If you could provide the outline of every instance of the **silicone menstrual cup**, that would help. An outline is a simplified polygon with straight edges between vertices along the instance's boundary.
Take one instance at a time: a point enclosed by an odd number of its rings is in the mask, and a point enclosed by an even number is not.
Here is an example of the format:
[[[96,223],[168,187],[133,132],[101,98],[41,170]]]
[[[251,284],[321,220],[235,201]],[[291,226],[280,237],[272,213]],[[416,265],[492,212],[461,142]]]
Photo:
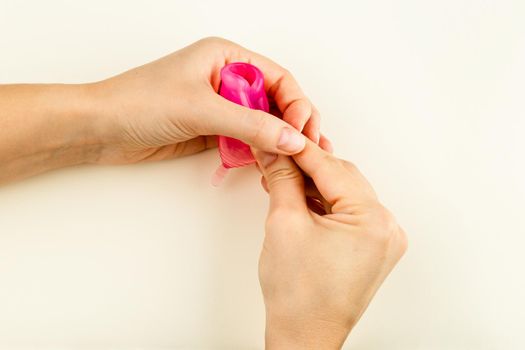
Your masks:
[[[219,94],[230,101],[249,108],[269,112],[269,107],[267,97],[264,88],[264,78],[262,72],[256,67],[247,63],[238,62],[229,64],[223,67],[220,74],[221,78],[221,85],[219,90]],[[228,169],[238,167],[246,166],[255,162],[249,146],[239,140],[224,136],[218,136],[218,146],[222,164],[219,167],[212,178],[212,183],[215,187],[219,185],[227,173]]]

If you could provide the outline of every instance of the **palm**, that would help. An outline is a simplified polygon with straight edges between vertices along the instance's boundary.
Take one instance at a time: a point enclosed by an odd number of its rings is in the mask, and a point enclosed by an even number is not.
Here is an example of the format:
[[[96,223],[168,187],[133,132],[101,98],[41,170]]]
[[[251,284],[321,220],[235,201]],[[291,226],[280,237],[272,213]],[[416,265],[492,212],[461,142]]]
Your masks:
[[[98,163],[105,164],[130,164],[149,161],[153,161],[176,158],[191,155],[217,146],[216,136],[199,136],[183,142],[161,146],[155,146],[139,148],[127,144],[115,146],[105,150],[101,155]]]

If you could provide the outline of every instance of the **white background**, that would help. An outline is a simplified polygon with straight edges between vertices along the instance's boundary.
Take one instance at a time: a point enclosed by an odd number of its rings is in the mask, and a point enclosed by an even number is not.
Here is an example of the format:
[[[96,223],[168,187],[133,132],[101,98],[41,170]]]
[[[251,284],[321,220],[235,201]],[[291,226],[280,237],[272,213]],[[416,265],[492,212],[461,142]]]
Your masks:
[[[323,130],[333,141],[337,154],[358,164],[409,234],[410,246],[406,256],[393,272],[346,343],[346,349],[523,349],[525,345],[525,253],[525,171],[523,153],[525,149],[525,2],[488,0],[291,2],[283,1],[134,1],[0,1],[0,82],[81,82],[98,80],[157,58],[207,35],[223,36],[270,57],[291,70],[323,115]],[[219,161],[215,150],[189,158],[152,164],[115,167],[84,166],[57,171],[0,188],[0,348],[46,348],[113,349],[164,348],[259,349],[263,347],[264,311],[256,273],[267,202],[255,169],[235,170],[221,189],[209,187],[209,180]]]

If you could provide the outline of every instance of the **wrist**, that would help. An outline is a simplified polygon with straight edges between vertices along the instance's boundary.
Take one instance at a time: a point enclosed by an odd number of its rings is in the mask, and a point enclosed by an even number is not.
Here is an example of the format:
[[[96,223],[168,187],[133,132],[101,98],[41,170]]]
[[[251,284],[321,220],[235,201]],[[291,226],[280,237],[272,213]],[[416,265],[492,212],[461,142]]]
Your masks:
[[[19,84],[0,86],[0,104],[3,108],[0,112],[0,120],[4,126],[0,131],[0,183],[23,178],[57,168],[96,161],[100,152],[100,135],[97,131],[100,127],[99,117],[93,111],[94,102],[88,85],[46,84]]]
[[[42,94],[42,100],[48,103],[46,120],[50,121],[43,128],[42,133],[44,144],[40,148],[59,163],[58,167],[62,166],[97,162],[102,145],[102,134],[99,130],[103,130],[101,117],[97,110],[98,103],[91,84],[58,84],[48,86]]]
[[[296,349],[306,349],[329,350],[339,349],[340,350],[352,326],[343,326],[334,322],[317,319],[302,319],[271,316],[267,316],[265,336],[266,350],[276,350],[285,349],[289,350]]]

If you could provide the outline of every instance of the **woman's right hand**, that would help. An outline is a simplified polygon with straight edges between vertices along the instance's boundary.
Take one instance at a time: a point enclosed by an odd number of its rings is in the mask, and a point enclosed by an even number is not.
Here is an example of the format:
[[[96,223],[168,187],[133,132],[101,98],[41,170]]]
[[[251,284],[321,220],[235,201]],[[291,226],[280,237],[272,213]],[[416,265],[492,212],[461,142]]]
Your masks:
[[[291,157],[254,151],[263,178],[262,182],[270,197],[270,206],[266,224],[266,233],[259,264],[259,276],[266,308],[266,343],[268,349],[339,349],[383,281],[404,253],[407,246],[406,236],[391,213],[380,204],[372,187],[353,164],[336,158],[307,139],[305,149],[300,153]]]

